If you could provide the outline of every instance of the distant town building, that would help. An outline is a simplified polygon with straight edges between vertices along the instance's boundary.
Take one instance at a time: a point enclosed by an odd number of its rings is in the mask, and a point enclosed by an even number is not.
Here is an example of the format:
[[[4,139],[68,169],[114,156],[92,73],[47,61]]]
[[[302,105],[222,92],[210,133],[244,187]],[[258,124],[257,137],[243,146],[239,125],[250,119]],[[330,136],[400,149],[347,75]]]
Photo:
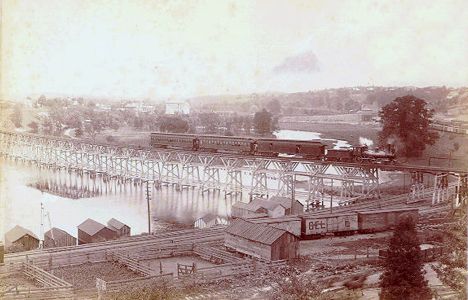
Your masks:
[[[172,115],[174,115],[181,114],[181,115],[190,113],[190,104],[186,101],[169,101],[165,103],[165,114]]]
[[[77,239],[76,238],[65,231],[61,229],[55,227],[44,233],[44,242],[43,247],[46,248],[59,247],[68,246],[72,246],[76,245],[77,241]]]
[[[14,249],[14,251],[26,251],[35,249],[39,247],[39,238],[33,233],[29,230],[28,230],[18,225],[5,233],[5,245],[6,249],[11,250],[9,249]]]
[[[131,228],[127,225],[113,218],[111,218],[107,223],[108,228],[109,228],[117,233],[117,237],[130,236]]]
[[[224,218],[212,214],[208,214],[196,220],[193,227],[202,229],[203,228],[209,228],[218,225],[227,225],[228,221]]]
[[[298,257],[299,249],[299,238],[293,234],[285,230],[276,228],[272,226],[250,222],[242,219],[236,219],[225,229],[225,246],[240,253],[250,256],[271,261],[287,259],[292,259]]]
[[[111,229],[100,223],[92,219],[88,219],[82,223],[78,227],[78,244],[83,244],[97,242],[101,242],[117,238],[117,233]]]

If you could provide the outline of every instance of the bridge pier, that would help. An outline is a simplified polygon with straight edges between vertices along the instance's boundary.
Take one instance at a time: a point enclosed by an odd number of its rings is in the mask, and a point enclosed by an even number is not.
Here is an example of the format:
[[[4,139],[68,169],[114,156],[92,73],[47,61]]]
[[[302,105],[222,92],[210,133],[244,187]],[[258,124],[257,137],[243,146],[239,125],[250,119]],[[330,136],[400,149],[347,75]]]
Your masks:
[[[446,173],[442,173],[440,174],[436,174],[434,177],[434,190],[432,200],[432,205],[434,205],[438,204],[442,202],[446,202],[448,199],[449,194],[448,193],[448,174]]]
[[[407,203],[413,203],[423,199],[424,194],[425,190],[424,179],[424,173],[420,172],[411,172],[411,191],[409,195],[408,193],[408,198]]]

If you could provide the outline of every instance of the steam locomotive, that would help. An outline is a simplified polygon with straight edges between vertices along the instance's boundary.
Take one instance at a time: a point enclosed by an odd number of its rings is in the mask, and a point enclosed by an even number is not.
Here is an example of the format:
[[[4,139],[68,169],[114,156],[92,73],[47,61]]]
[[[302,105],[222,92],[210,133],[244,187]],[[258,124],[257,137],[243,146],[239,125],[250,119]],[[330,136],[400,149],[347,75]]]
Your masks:
[[[282,154],[291,155],[307,159],[328,161],[349,162],[367,162],[390,163],[394,161],[395,157],[395,148],[390,144],[386,149],[380,150],[376,149],[372,150],[366,145],[343,149],[327,149],[325,144],[317,141],[288,140],[265,138],[255,138],[228,136],[160,133],[151,133],[151,146],[157,148],[170,148],[197,151],[212,152],[233,153],[246,155],[265,156],[273,157]]]

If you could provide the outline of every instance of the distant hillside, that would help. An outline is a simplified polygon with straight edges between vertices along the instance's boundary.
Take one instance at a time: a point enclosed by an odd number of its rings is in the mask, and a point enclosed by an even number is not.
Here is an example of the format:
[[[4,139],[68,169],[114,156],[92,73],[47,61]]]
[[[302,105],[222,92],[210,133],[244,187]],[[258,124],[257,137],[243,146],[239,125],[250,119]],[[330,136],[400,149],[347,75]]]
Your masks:
[[[225,111],[250,112],[264,108],[268,109],[280,105],[280,112],[284,114],[328,114],[340,112],[346,113],[363,109],[377,110],[381,107],[387,104],[396,98],[410,94],[423,99],[427,101],[432,108],[441,113],[445,113],[452,107],[463,107],[468,106],[468,88],[426,87],[422,88],[414,87],[354,87],[352,88],[340,88],[315,91],[292,93],[273,93],[238,95],[226,95],[199,97],[188,99],[193,108],[202,110]]]

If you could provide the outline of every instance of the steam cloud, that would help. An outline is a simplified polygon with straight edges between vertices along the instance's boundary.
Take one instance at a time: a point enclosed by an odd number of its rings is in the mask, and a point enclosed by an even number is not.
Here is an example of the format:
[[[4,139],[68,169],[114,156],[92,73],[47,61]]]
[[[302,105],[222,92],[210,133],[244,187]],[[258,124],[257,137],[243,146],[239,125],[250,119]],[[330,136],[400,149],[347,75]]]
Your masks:
[[[364,137],[360,137],[359,139],[359,143],[362,145],[366,145],[370,147],[371,146],[375,143],[370,139]]]

